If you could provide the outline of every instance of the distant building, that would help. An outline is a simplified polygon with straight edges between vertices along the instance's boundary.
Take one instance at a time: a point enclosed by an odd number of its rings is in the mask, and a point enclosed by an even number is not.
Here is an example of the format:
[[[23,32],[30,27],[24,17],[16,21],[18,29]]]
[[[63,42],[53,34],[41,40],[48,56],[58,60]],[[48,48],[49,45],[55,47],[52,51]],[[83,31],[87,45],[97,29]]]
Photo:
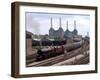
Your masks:
[[[71,33],[71,31],[69,31],[68,26],[68,20],[67,23],[66,26],[67,24],[67,29],[64,31],[62,27],[61,21],[61,17],[59,21],[60,25],[59,23],[60,26],[58,30],[54,30],[52,22],[52,17],[51,19],[51,28],[49,30],[49,36],[54,38],[58,37],[61,38],[72,38],[77,35],[78,35],[78,32],[76,28],[76,21],[74,21],[74,29]]]
[[[60,25],[59,23],[60,26],[58,30],[54,30],[53,28],[52,21],[52,17],[51,20],[51,28],[49,30],[49,36],[54,37],[63,37],[64,36],[64,32],[61,26],[61,17],[60,20]]]
[[[26,32],[26,39],[31,38],[33,34],[31,32],[27,31]]]
[[[75,35],[78,35],[78,32],[76,28],[76,21],[74,21],[74,29],[72,33]]]
[[[32,35],[34,35],[30,32],[26,31],[26,46],[27,44],[26,49],[26,56],[28,56],[32,54],[33,53],[32,50]]]

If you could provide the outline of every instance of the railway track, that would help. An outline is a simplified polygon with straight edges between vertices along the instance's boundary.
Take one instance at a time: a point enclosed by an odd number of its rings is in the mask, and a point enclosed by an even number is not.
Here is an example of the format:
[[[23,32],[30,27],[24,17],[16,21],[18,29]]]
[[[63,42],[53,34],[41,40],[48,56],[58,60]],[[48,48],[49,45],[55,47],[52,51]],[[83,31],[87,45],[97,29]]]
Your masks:
[[[88,50],[89,50],[89,45],[84,44],[81,48],[76,49],[69,52],[67,52],[63,54],[59,55],[55,57],[54,57],[44,60],[37,62],[36,61],[36,57],[32,58],[32,56],[30,59],[26,60],[26,65],[27,67],[38,66],[49,66],[60,62],[71,58],[76,56],[80,54],[84,54],[82,53]],[[35,56],[36,56],[36,55],[35,54]]]
[[[63,58],[63,55],[62,55],[55,57],[41,61],[38,62],[34,62],[26,66],[28,67],[32,67],[33,66],[37,67],[42,66],[47,66],[51,65],[55,63],[55,61],[59,61],[60,59],[60,62]]]
[[[76,62],[76,64],[88,64],[89,62],[89,56],[87,56],[82,59]]]
[[[64,54],[54,57],[41,61],[37,62],[33,62],[27,65],[27,67],[37,66],[35,67],[44,66],[49,66],[60,62],[71,58],[80,54],[81,54],[81,52],[82,48],[79,48],[70,52],[68,52]]]
[[[85,64],[89,62],[89,52],[87,55],[81,54],[80,54],[76,56],[63,61],[55,64],[52,66],[56,66],[67,65],[74,65],[81,64]]]

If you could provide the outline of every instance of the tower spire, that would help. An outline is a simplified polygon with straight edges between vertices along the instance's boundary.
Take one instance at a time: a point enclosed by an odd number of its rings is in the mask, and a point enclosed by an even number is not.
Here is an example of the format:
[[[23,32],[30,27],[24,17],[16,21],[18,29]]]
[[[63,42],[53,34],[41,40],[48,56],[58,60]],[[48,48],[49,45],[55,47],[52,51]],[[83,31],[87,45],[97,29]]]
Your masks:
[[[74,20],[74,29],[76,29],[76,20]]]

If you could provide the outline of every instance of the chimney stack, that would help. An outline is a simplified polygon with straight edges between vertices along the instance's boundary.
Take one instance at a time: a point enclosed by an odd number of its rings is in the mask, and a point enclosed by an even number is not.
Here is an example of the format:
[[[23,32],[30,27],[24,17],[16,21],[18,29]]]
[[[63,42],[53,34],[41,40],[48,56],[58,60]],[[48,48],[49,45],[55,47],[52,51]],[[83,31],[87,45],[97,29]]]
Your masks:
[[[67,31],[68,29],[68,19],[66,23]]]
[[[76,29],[76,20],[74,20],[74,29]]]
[[[51,27],[53,27],[52,20],[52,16],[50,20]]]
[[[61,20],[61,16],[60,19],[59,21],[61,22],[59,24],[61,28],[62,25]]]

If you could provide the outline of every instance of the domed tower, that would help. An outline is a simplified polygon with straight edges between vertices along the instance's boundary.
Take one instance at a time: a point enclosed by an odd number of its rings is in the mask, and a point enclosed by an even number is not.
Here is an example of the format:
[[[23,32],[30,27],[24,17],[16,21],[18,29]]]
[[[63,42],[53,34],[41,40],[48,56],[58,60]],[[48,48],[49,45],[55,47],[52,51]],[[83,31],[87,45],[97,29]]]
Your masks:
[[[64,32],[62,26],[61,17],[59,20],[59,26],[60,26],[58,30],[59,33],[58,33],[60,37],[63,37],[64,36]]]
[[[74,21],[74,29],[72,33],[75,35],[79,34],[78,33],[77,29],[76,28],[76,21]]]
[[[50,20],[51,28],[49,30],[49,36],[53,36],[54,32],[52,21],[52,17]]]

